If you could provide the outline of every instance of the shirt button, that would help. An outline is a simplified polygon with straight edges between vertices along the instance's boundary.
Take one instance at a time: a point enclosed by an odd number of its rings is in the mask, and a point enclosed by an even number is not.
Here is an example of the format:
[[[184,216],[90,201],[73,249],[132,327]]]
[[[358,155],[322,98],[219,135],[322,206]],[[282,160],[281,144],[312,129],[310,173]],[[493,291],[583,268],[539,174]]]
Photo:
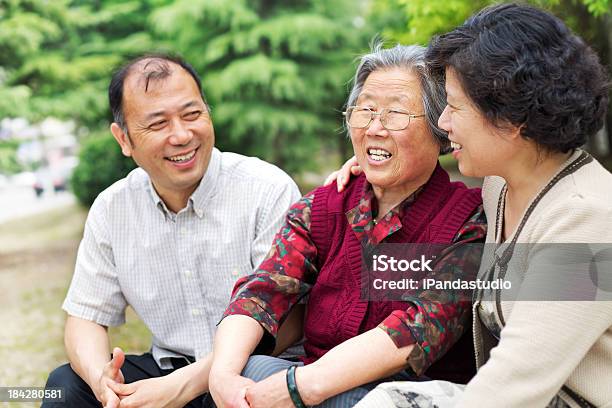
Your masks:
[[[185,269],[184,274],[187,278],[190,278],[192,276],[192,272],[190,270],[186,270]]]
[[[232,273],[233,276],[238,276],[239,274],[238,270],[233,270]]]
[[[180,232],[181,234],[185,234],[187,233],[187,229],[185,227],[181,227],[183,228],[180,228]]]
[[[193,316],[199,316],[200,314],[200,310],[195,308],[191,310],[191,312]]]

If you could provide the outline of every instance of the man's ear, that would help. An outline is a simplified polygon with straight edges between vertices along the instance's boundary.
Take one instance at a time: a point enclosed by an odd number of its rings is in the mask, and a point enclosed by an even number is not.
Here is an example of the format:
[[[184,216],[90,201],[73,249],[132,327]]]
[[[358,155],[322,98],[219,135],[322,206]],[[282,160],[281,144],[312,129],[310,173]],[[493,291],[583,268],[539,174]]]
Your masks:
[[[131,157],[132,153],[132,145],[129,137],[117,123],[113,122],[110,127],[111,132],[121,148],[123,155],[127,157]]]

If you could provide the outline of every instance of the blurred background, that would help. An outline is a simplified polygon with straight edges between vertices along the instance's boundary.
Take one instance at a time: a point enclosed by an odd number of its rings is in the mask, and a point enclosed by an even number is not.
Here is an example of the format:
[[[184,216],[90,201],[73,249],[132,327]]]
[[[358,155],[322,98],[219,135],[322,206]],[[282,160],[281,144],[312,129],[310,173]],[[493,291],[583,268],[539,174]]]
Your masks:
[[[60,306],[69,284],[86,211],[98,193],[135,167],[132,161],[123,157],[108,130],[111,121],[106,92],[112,71],[129,57],[145,52],[164,51],[181,54],[202,76],[220,149],[256,156],[279,165],[293,176],[305,193],[353,153],[344,133],[341,114],[358,55],[367,51],[374,37],[391,44],[426,44],[431,36],[451,29],[477,10],[494,2],[485,0],[231,0],[152,0],[130,1],[102,0],[0,0],[0,289],[0,382],[0,386],[43,386],[48,372],[64,360],[62,337],[64,316]],[[539,0],[530,2],[549,9],[562,18],[595,49],[610,72],[612,65],[612,21],[610,0]],[[131,352],[146,351],[151,337],[132,312],[126,326],[111,330],[113,342]],[[612,169],[612,109],[608,110],[607,124],[586,148]],[[452,158],[440,158],[449,171],[455,170]]]

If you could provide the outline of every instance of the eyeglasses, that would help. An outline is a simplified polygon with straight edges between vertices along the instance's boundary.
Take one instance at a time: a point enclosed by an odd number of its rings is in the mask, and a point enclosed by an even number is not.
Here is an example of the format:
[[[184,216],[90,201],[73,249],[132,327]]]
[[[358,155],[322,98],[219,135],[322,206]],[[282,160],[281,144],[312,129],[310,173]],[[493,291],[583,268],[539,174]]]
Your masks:
[[[350,106],[343,114],[346,118],[348,125],[353,128],[365,128],[369,126],[376,115],[380,116],[381,123],[384,128],[391,131],[396,131],[406,129],[409,125],[412,118],[424,117],[425,114],[417,115],[395,108],[384,108],[379,111],[381,112],[375,112],[370,108],[355,106]]]

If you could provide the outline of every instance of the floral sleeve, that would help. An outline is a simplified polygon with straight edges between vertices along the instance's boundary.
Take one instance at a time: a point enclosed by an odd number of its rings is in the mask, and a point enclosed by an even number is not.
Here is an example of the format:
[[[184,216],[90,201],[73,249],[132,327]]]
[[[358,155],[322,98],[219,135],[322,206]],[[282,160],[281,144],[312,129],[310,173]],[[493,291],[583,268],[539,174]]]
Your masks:
[[[230,304],[224,313],[223,317],[236,314],[247,315],[258,321],[265,329],[271,335],[275,338],[279,327],[293,306],[309,292],[316,279],[318,271],[315,263],[317,255],[317,250],[310,236],[310,220],[312,203],[314,199],[314,193],[310,193],[291,206],[287,214],[285,223],[275,237],[270,250],[263,262],[254,273],[238,280],[234,287]]]
[[[452,300],[442,302],[428,300],[426,295],[411,300],[408,310],[397,310],[392,312],[378,327],[384,330],[391,338],[398,348],[413,344],[414,348],[408,359],[409,366],[417,375],[421,375],[429,366],[443,355],[462,335],[468,322],[472,302],[468,299]],[[468,268],[472,270],[477,270],[480,263],[482,252],[481,246],[475,245],[453,245],[454,249],[446,254],[436,265],[437,273],[443,274],[450,273],[455,275]],[[454,244],[462,244],[484,242],[486,234],[486,218],[481,205],[462,228],[454,239]]]

